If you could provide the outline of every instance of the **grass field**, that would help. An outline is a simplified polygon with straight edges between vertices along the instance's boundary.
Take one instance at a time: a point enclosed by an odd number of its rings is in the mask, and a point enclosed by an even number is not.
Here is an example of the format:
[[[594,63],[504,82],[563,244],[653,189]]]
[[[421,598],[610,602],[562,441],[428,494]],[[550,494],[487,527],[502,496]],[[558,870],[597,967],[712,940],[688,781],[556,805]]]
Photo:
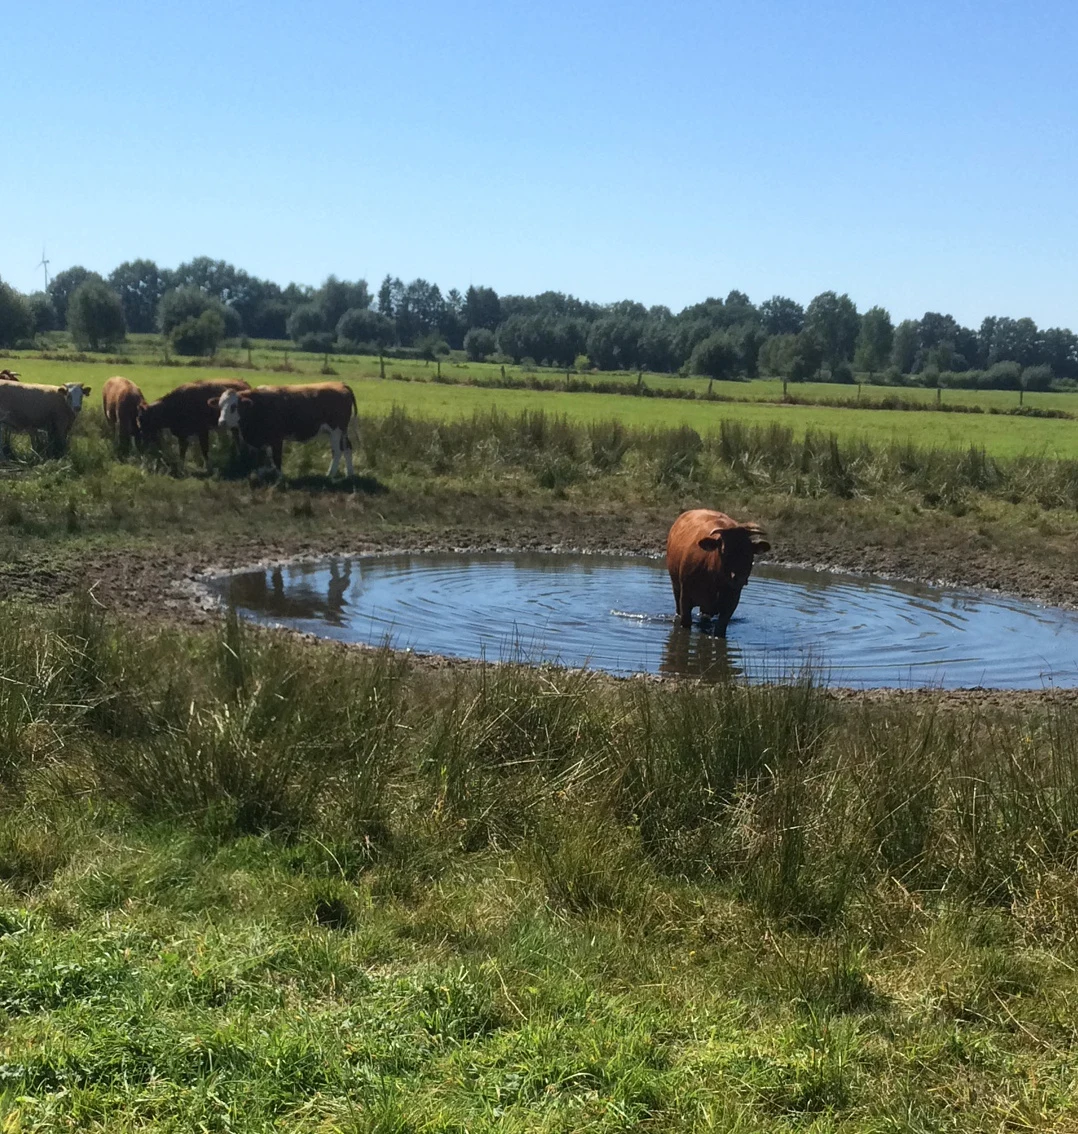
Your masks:
[[[360,657],[224,627],[211,635],[118,626],[84,600],[47,616],[8,605],[0,624],[0,1124],[5,1131],[109,1130],[356,1131],[899,1131],[1070,1130],[1078,1120],[1075,831],[1076,711],[970,712],[830,703],[807,679],[783,689],[668,690],[517,669],[432,674],[382,655]]]
[[[1072,1131],[1078,1127],[1078,854],[1078,709],[1071,699],[831,698],[806,675],[784,687],[667,687],[527,668],[445,668],[246,631],[231,621],[200,631],[172,584],[200,564],[354,547],[491,545],[656,548],[679,509],[704,503],[765,522],[778,556],[1028,589],[1046,581],[1055,596],[1074,594],[1078,541],[1078,461],[1064,459],[1078,422],[490,389],[386,380],[333,361],[358,392],[361,414],[360,478],[328,485],[326,445],[289,446],[283,483],[261,479],[216,438],[217,475],[179,474],[173,449],[119,461],[92,403],[65,455],[41,460],[21,445],[0,479],[0,594],[24,597],[0,606],[0,1131],[616,1131]],[[318,363],[304,358],[300,374],[24,359],[24,379],[100,383],[119,370],[153,395],[194,376],[239,372],[255,381],[318,380]]]
[[[383,416],[399,405],[414,415],[431,419],[461,419],[495,406],[511,414],[534,409],[587,422],[616,418],[633,427],[665,427],[689,425],[702,434],[716,429],[723,420],[752,425],[788,424],[799,438],[812,431],[879,446],[914,439],[920,446],[962,449],[977,446],[996,458],[1030,454],[1069,458],[1078,456],[1078,421],[979,414],[951,414],[849,409],[816,405],[791,405],[762,401],[780,395],[782,384],[771,381],[716,384],[716,393],[752,400],[733,402],[687,401],[540,390],[488,389],[478,386],[430,383],[435,367],[417,363],[387,362],[387,372],[416,373],[417,381],[378,380],[376,359],[333,359],[337,379],[354,382],[361,412]],[[17,363],[25,381],[56,383],[79,380],[98,388],[112,372],[121,372],[139,385],[148,399],[154,399],[181,382],[218,373],[246,376],[253,384],[325,380],[320,361],[302,357],[293,373],[125,364],[117,366],[24,358]],[[1026,404],[1059,408],[1078,407],[1078,394],[1041,394],[1039,403],[1031,395]],[[1005,404],[1000,394],[967,392],[971,404]],[[822,396],[851,396],[851,387],[805,387]]]

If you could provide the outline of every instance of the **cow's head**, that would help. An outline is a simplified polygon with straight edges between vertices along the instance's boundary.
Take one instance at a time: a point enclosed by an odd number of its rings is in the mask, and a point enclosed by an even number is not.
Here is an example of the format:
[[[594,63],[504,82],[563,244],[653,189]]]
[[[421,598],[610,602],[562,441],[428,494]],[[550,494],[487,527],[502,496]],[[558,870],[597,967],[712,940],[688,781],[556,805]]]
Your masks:
[[[78,414],[81,410],[84,398],[88,396],[91,392],[91,387],[76,383],[66,383],[64,387],[68,403],[74,413]]]
[[[218,427],[235,430],[240,428],[240,415],[241,403],[245,402],[250,405],[250,399],[242,397],[239,391],[228,390],[218,398],[210,399],[208,403],[211,409],[218,409]]]
[[[746,585],[753,566],[754,556],[770,550],[770,546],[759,527],[754,524],[745,524],[727,528],[715,528],[699,541],[699,546],[707,552],[716,551],[720,553],[720,568],[722,585],[740,590]]]

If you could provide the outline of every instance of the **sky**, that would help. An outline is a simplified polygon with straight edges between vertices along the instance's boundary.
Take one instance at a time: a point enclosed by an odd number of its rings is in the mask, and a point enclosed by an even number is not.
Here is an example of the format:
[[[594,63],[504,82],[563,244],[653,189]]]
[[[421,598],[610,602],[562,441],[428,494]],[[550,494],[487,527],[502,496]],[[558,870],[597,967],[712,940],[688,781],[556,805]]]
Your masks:
[[[919,0],[875,5],[862,0],[665,2],[561,0],[529,5],[481,0],[380,4],[335,0],[157,4],[0,1],[6,51],[0,130],[0,277],[24,291],[41,288],[43,243],[54,272],[78,263],[106,274],[124,260],[146,256],[169,268],[200,254],[224,259],[260,277],[318,285],[327,274],[378,283],[386,273],[462,289],[479,283],[513,295],[558,290],[603,303],[629,298],[674,309],[738,288],[757,302],[779,293],[805,304],[824,289],[849,293],[861,310],[881,303],[897,320],[939,310],[975,327],[985,315],[1031,316],[1042,326],[1078,326],[1078,5],[1064,0]]]

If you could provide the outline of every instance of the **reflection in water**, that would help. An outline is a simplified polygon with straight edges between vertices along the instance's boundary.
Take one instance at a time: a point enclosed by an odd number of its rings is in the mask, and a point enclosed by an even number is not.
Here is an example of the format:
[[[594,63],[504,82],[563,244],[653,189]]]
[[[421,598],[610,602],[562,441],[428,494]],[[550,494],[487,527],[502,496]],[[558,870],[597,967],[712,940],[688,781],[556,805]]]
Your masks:
[[[688,629],[683,627],[675,620],[666,641],[659,667],[659,672],[669,676],[692,675],[712,680],[720,680],[743,676],[743,671],[733,658],[726,638],[720,636],[710,629],[698,626]]]
[[[261,612],[276,619],[324,621],[330,625],[340,627],[346,624],[346,595],[352,576],[352,559],[332,559],[324,566],[320,564],[318,574],[312,575],[305,564],[293,564],[284,569],[280,566],[238,574],[227,580],[226,600],[238,608]],[[288,574],[287,586],[285,579],[286,570]]]
[[[723,640],[698,623],[688,631],[675,624],[668,577],[661,561],[600,555],[415,553],[352,559],[345,557],[240,573],[215,584],[220,596],[250,617],[284,623],[328,637],[464,657],[557,662],[627,674],[643,672],[757,680],[795,675],[809,664],[835,684],[1023,688],[1078,683],[1078,615],[1013,599],[759,564]]]

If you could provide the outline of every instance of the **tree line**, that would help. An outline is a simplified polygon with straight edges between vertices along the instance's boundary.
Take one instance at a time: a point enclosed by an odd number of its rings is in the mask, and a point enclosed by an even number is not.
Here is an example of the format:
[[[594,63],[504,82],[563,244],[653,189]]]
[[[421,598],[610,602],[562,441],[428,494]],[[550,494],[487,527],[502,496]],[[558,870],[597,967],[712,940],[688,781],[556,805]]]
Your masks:
[[[1078,337],[1067,328],[1040,329],[1031,318],[986,317],[977,329],[962,326],[952,315],[935,312],[894,324],[888,311],[876,305],[861,313],[849,295],[825,290],[806,306],[778,294],[756,305],[738,289],[678,311],[628,300],[602,305],[550,290],[534,296],[502,295],[482,285],[442,292],[437,283],[386,276],[374,294],[363,279],[348,281],[331,275],[317,288],[260,279],[224,261],[201,256],[170,270],[146,259],[123,262],[106,277],[77,265],[55,275],[45,290],[24,296],[0,281],[0,346],[31,345],[36,336],[67,328],[81,348],[100,349],[120,343],[127,332],[160,333],[177,354],[213,354],[222,341],[241,337],[290,340],[301,350],[369,353],[404,351],[430,357],[462,349],[474,360],[491,358],[569,368],[694,373],[719,379],[774,374],[792,380],[852,381],[855,372],[897,383],[1045,388],[1055,381],[1078,382]]]

